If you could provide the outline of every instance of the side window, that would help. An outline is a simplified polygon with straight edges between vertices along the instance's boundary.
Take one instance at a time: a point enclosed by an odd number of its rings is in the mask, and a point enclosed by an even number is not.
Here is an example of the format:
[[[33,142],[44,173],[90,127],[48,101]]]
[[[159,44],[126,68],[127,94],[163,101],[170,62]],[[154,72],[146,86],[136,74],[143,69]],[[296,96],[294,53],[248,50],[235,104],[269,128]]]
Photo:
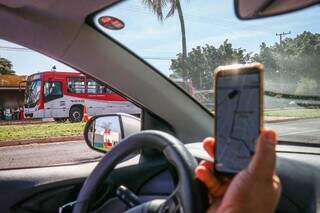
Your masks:
[[[63,96],[62,90],[62,86],[61,82],[50,82],[46,81],[44,85],[44,101],[46,102],[59,98]]]
[[[91,79],[90,78],[87,82],[87,93],[90,94],[109,94],[113,93],[112,90],[111,90],[107,87],[102,85],[95,81]]]
[[[78,94],[85,93],[85,83],[84,78],[80,77],[70,77],[69,79],[68,77],[67,84],[67,92],[70,93],[74,93]]]
[[[0,39],[0,170],[16,169],[55,166],[78,165],[100,160],[105,154],[93,150],[85,144],[83,136],[86,123],[76,121],[85,120],[90,116],[120,113],[139,114],[141,110],[128,102],[117,93],[107,94],[111,92],[108,85],[102,83],[102,78],[95,79],[80,73],[73,68],[25,47]],[[115,136],[122,136],[118,133],[104,129],[96,134],[97,138],[106,145],[108,152],[116,145]],[[69,145],[70,140],[77,140],[81,140],[79,146],[73,143]],[[86,93],[99,93],[90,95],[90,101],[88,101]],[[139,162],[139,156],[134,161],[130,160],[130,164]],[[32,144],[23,147],[19,144]],[[55,143],[57,142],[69,142],[67,143]],[[79,104],[87,107],[82,108]],[[91,71],[92,75],[96,72]]]
[[[111,89],[107,88],[106,89],[106,93],[109,94],[114,94],[114,93]]]
[[[87,82],[87,93],[90,94],[102,94],[103,92],[103,86],[99,85],[100,84],[95,81],[91,79],[90,78]]]

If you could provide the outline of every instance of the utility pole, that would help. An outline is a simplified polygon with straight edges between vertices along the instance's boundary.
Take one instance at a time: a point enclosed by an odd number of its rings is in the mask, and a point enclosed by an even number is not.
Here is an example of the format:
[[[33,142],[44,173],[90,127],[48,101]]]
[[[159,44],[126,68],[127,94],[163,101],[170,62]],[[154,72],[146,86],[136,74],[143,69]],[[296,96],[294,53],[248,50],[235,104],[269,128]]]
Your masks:
[[[283,36],[285,36],[291,34],[291,31],[287,32],[283,32],[278,34],[277,32],[276,35],[277,36],[279,36],[280,41],[280,45],[282,45],[282,43],[283,39],[282,41]]]
[[[291,34],[291,31],[287,32],[283,32],[278,34],[277,32],[276,35],[277,36],[279,36],[280,44],[280,51],[283,52],[282,48],[283,36],[285,36]],[[283,69],[279,68],[281,69],[276,71],[278,74],[279,72],[279,80],[281,93],[283,93],[283,82],[282,80],[283,76],[284,72],[283,74]]]

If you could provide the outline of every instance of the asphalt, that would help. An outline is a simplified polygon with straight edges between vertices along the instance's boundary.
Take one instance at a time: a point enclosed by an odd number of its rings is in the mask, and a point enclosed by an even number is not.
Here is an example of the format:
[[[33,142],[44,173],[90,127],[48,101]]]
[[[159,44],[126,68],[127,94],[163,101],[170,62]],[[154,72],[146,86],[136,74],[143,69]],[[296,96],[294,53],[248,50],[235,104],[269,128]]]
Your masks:
[[[294,142],[300,142],[312,144],[320,144],[320,118],[315,118],[317,119],[303,119],[283,122],[266,124],[265,126],[268,127],[275,129],[278,133],[279,137],[279,140],[283,141]]]
[[[38,167],[65,164],[76,164],[86,162],[90,162],[100,160],[103,154],[90,149],[85,143],[84,141],[70,141],[66,142],[43,144],[35,144],[4,147],[0,147],[0,169],[33,167]],[[266,126],[274,129],[278,132],[280,140],[294,142],[292,143],[299,142],[314,144],[320,144],[320,118],[316,119],[308,119],[266,124]]]
[[[5,147],[0,147],[0,169],[14,168],[37,167],[50,166],[54,165],[67,164],[74,164],[99,160],[103,155],[103,154],[96,151],[92,150],[88,147],[84,141],[69,141],[69,142],[42,144],[36,144],[24,145]]]

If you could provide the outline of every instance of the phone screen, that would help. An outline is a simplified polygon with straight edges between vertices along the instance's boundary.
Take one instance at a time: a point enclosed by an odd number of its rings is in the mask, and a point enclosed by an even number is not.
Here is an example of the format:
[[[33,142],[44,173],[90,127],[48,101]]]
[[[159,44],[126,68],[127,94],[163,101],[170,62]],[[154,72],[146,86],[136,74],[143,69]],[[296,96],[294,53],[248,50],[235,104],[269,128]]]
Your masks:
[[[259,72],[252,72],[248,73],[241,73],[234,75],[222,75],[217,78],[216,83],[216,105],[215,109],[216,119],[215,125],[216,131],[215,135],[216,139],[215,154],[215,167],[218,172],[231,173],[233,174],[238,172],[247,167],[255,151],[255,143],[259,135],[260,125],[260,77]]]

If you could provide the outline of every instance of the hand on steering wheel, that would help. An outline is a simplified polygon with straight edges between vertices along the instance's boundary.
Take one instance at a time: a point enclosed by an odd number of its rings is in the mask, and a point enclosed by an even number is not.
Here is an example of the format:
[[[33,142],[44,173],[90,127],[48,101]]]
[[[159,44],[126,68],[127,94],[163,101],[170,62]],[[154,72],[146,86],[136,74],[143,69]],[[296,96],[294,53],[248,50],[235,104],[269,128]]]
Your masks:
[[[276,157],[275,148],[277,141],[275,132],[269,129],[262,130],[256,146],[256,152],[247,169],[244,170],[239,173],[231,180],[224,178],[219,178],[214,175],[212,162],[202,161],[195,171],[198,178],[206,184],[209,190],[209,196],[211,200],[211,206],[208,211],[209,213],[218,212],[230,213],[239,212],[244,212],[249,213],[253,212],[266,213],[274,212],[280,197],[281,191],[281,186],[279,177],[275,173],[275,169]],[[214,157],[214,150],[215,142],[214,138],[206,138],[203,142],[204,147],[211,157]]]

